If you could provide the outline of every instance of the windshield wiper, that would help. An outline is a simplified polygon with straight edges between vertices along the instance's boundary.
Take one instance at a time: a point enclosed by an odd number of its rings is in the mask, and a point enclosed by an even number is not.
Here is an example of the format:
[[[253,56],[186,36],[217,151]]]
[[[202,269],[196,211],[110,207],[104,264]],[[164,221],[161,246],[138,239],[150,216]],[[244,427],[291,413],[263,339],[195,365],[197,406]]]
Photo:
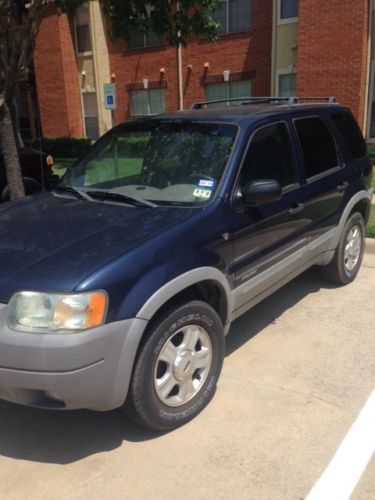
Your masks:
[[[94,197],[103,199],[117,201],[134,205],[142,206],[146,206],[150,208],[156,208],[158,205],[147,200],[146,200],[131,196],[107,191],[89,191],[88,193],[92,200]]]
[[[52,192],[66,192],[70,194],[77,195],[80,199],[84,199],[88,201],[93,202],[94,200],[85,190],[77,188],[70,186],[65,186],[61,185],[56,187],[55,187]]]

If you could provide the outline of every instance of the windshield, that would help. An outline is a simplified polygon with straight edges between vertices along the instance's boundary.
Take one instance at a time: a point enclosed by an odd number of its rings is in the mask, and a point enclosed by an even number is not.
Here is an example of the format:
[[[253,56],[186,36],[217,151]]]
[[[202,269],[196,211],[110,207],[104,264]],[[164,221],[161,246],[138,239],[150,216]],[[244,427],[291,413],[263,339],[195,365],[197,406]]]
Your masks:
[[[77,188],[90,194],[109,193],[160,204],[169,204],[193,206],[206,203],[212,198],[232,150],[237,131],[237,126],[229,124],[154,121],[152,122],[137,122],[119,127],[107,134],[94,145],[88,154],[66,173],[60,186]]]

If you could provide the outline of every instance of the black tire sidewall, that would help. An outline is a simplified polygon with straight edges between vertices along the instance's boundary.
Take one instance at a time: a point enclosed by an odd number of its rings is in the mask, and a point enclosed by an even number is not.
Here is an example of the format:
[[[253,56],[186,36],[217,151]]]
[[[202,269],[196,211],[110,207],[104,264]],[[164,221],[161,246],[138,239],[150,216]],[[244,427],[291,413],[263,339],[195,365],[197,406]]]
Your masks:
[[[350,217],[345,226],[339,246],[338,253],[338,270],[341,279],[343,283],[349,283],[353,281],[357,275],[361,265],[364,253],[365,247],[365,226],[363,218],[361,214],[355,213]],[[345,248],[347,239],[349,232],[354,225],[359,225],[361,232],[361,252],[357,263],[355,267],[350,271],[346,268],[345,263]]]
[[[178,308],[158,324],[145,344],[143,354],[140,359],[140,363],[136,368],[139,372],[138,398],[142,403],[143,411],[151,426],[162,430],[172,429],[184,424],[196,416],[209,402],[213,397],[221,370],[224,356],[224,337],[222,324],[215,311],[209,306],[203,303],[194,302]],[[184,405],[177,407],[169,407],[162,403],[158,397],[154,385],[154,376],[157,359],[165,343],[181,328],[190,324],[195,324],[203,327],[210,338],[212,349],[212,361],[209,373],[205,382],[197,395]]]

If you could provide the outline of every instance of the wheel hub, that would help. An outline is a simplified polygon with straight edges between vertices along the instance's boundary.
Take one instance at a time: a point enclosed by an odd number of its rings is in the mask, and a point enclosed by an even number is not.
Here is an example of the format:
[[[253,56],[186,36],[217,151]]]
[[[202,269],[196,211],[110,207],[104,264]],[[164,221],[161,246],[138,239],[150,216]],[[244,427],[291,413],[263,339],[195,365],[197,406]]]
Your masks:
[[[358,263],[360,257],[362,246],[362,238],[360,226],[356,225],[351,228],[348,234],[345,247],[344,259],[345,261],[345,266],[348,271],[352,271]]]
[[[184,405],[198,394],[206,380],[211,368],[212,360],[212,347],[210,338],[205,329],[197,325],[188,325],[175,332],[165,343],[160,352],[155,366],[154,385],[156,393],[161,402],[167,406],[174,407]]]
[[[173,366],[173,374],[177,381],[185,381],[192,376],[195,370],[194,353],[188,350],[184,350],[177,356]]]

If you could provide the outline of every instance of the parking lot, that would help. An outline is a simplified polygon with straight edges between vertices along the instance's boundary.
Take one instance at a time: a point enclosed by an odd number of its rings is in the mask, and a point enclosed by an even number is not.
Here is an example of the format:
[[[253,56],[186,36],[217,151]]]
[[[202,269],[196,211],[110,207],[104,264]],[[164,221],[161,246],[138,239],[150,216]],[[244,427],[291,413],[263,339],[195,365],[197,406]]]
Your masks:
[[[375,247],[371,246],[356,282],[344,288],[336,288],[326,283],[314,268],[301,276],[235,322],[227,339],[227,354],[217,393],[212,403],[197,419],[179,430],[162,435],[144,431],[127,422],[119,411],[103,414],[85,411],[66,413],[45,412],[0,402],[0,497],[5,499],[178,498],[304,499],[326,469],[375,387]],[[375,458],[365,468],[351,498],[358,500],[375,498]],[[336,475],[337,485],[346,475],[343,469],[341,477]],[[360,456],[348,459],[359,460]]]

